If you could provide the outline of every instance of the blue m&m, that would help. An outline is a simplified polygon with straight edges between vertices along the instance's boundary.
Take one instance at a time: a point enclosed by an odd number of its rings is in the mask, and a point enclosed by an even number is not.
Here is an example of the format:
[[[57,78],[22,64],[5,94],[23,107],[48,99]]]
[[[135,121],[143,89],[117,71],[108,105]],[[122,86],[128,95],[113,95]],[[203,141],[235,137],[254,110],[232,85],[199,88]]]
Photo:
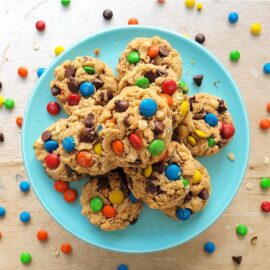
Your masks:
[[[145,117],[150,117],[154,115],[156,113],[157,109],[157,104],[153,99],[147,98],[141,101],[139,108],[140,114]]]
[[[213,127],[217,125],[218,121],[218,119],[216,115],[211,113],[209,113],[204,117],[204,121],[210,126]]]
[[[4,217],[6,212],[4,207],[0,207],[0,217]]]
[[[204,249],[206,252],[211,254],[212,253],[215,251],[215,244],[214,243],[209,241],[210,242],[206,242],[204,246]]]
[[[19,186],[20,190],[23,192],[28,192],[30,188],[30,186],[29,182],[25,181],[22,181]]]
[[[267,64],[264,64],[263,70],[265,74],[270,74],[270,63],[265,63]]]
[[[66,152],[71,152],[75,149],[75,145],[73,137],[66,137],[62,142],[63,147]]]
[[[188,220],[191,216],[191,211],[189,209],[185,208],[184,209],[180,208],[178,210],[177,208],[176,214],[178,219],[182,221],[184,221]]]
[[[29,212],[25,211],[24,211],[20,213],[20,219],[23,223],[27,223],[30,219],[30,215]]]
[[[233,24],[237,22],[238,20],[238,16],[239,18],[238,13],[234,12],[231,12],[228,16],[228,18],[229,22]]]
[[[50,153],[57,149],[59,146],[58,142],[53,140],[48,140],[50,141],[45,142],[44,149],[45,147],[46,151]]]
[[[90,82],[83,82],[80,86],[80,92],[82,96],[86,97],[90,97],[94,93],[95,89],[94,85]]]
[[[178,180],[180,179],[181,173],[181,168],[176,164],[172,164],[168,165],[165,169],[165,176],[170,180],[174,180],[172,181]]]
[[[43,74],[45,70],[46,69],[41,67],[39,68],[38,68],[37,72],[37,76],[40,77],[41,77],[42,73]]]
[[[132,192],[130,192],[129,197],[132,203],[136,203],[138,201],[135,197]]]

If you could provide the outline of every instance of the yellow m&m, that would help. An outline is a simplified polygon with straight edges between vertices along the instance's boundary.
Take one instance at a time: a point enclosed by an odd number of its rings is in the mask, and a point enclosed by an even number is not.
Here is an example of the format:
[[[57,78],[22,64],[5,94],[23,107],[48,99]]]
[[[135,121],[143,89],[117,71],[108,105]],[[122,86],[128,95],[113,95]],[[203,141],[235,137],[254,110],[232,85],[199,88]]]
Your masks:
[[[94,151],[97,155],[101,155],[102,153],[102,148],[101,143],[96,143],[94,146]]]
[[[152,173],[152,167],[153,166],[149,165],[144,169],[144,175],[145,177],[149,177]]]
[[[4,97],[2,96],[0,96],[0,105],[1,107],[4,103]]]
[[[200,130],[195,130],[195,134],[200,138],[207,138],[207,134]]]
[[[112,204],[121,204],[124,199],[124,193],[120,190],[114,190],[110,192],[109,195],[109,199]]]
[[[192,136],[187,136],[187,139],[186,139],[189,144],[193,146],[195,146],[197,143],[196,139]]]
[[[200,182],[201,178],[201,172],[197,169],[196,169],[192,178],[192,184],[196,184]]]
[[[179,110],[182,116],[185,116],[189,110],[189,102],[184,100],[180,105]]]
[[[251,23],[251,27],[250,30],[253,35],[259,35],[261,33],[262,27],[260,23],[253,23],[252,25]]]
[[[187,8],[193,8],[195,4],[196,1],[194,0],[185,0],[185,4]]]
[[[54,52],[57,57],[59,55],[66,49],[62,46],[57,46],[56,48],[55,46]]]

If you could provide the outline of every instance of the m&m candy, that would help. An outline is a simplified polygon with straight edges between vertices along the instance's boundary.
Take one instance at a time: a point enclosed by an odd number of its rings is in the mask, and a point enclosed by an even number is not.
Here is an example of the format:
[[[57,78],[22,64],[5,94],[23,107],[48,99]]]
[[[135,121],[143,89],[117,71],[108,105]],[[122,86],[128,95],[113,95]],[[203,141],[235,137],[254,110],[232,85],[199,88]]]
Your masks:
[[[66,242],[62,244],[61,247],[61,251],[66,254],[67,254],[71,253],[72,249],[71,245],[68,243]]]
[[[69,187],[69,183],[61,180],[58,180],[54,182],[54,186],[55,190],[62,193],[66,191],[66,189],[67,191]]]
[[[230,12],[232,13],[229,13],[228,18],[229,22],[233,24],[237,22],[239,17],[238,13],[234,12]]]
[[[4,100],[4,107],[9,110],[13,109],[15,105],[15,101],[13,99],[9,98],[8,98]]]
[[[179,208],[178,210],[177,208],[176,214],[178,219],[182,221],[184,221],[188,220],[191,216],[191,211],[189,209],[185,208]]]
[[[187,8],[193,8],[195,4],[196,1],[194,0],[185,0],[185,4]]]
[[[57,46],[56,48],[55,46],[54,52],[57,57],[59,55],[66,49],[62,46]]]
[[[141,77],[137,79],[135,83],[135,85],[139,87],[144,89],[148,88],[150,83],[148,78],[144,77]]]
[[[95,89],[94,85],[90,82],[83,82],[80,86],[80,91],[81,95],[85,97],[89,97],[92,96],[95,90]]]
[[[97,212],[101,211],[103,206],[103,202],[101,198],[99,197],[95,197],[91,199],[90,203],[90,207],[93,212]]]
[[[209,241],[210,242],[206,242],[204,246],[204,250],[208,253],[212,254],[215,250],[215,244],[214,243]]]
[[[266,63],[265,65],[264,63],[263,70],[265,74],[270,74],[270,63]]]
[[[179,82],[179,86],[181,90],[183,93],[183,94],[187,94],[189,92],[189,88],[187,84],[182,80]]]
[[[111,218],[115,217],[117,213],[115,208],[109,205],[105,205],[102,209],[102,211],[103,215],[107,218]]]
[[[129,25],[135,25],[139,24],[139,22],[137,18],[132,17],[132,18],[129,19],[128,22]]]
[[[152,171],[153,169],[151,164],[147,165],[147,166],[144,170],[144,175],[145,177],[149,177],[152,173]]]
[[[47,152],[51,153],[59,147],[59,145],[57,141],[51,140],[49,140],[45,142],[44,147]]]
[[[41,67],[39,68],[38,68],[37,72],[37,76],[40,77],[41,77],[42,73],[43,74],[45,70],[45,68]]]
[[[261,210],[264,212],[270,212],[270,202],[265,201],[261,203]]]
[[[214,147],[215,145],[215,139],[212,137],[211,136],[208,140],[208,146],[210,147]]]
[[[117,269],[118,270],[128,270],[128,266],[125,264],[120,264]]]
[[[241,224],[238,224],[236,228],[236,233],[241,236],[245,236],[247,234],[248,230],[248,229],[245,225]]]
[[[196,169],[192,177],[192,183],[195,184],[199,183],[201,179],[201,172],[197,169]]]
[[[30,222],[29,221],[31,217],[29,212],[25,211],[24,211],[20,213],[20,220],[24,223]]]
[[[140,56],[138,52],[137,51],[133,51],[129,53],[127,57],[127,61],[131,64],[135,64],[139,62],[140,60]]]
[[[160,50],[159,46],[155,45],[153,45],[153,47],[152,45],[148,51],[148,54],[147,54],[150,58],[154,58],[158,55]]]
[[[45,22],[42,20],[38,20],[36,23],[36,29],[41,32],[45,30],[46,26]]]
[[[146,98],[142,100],[139,106],[139,110],[141,115],[145,117],[149,117],[153,116],[156,112],[158,107],[156,102],[152,99],[148,98]]]
[[[123,143],[119,140],[114,140],[113,142],[112,140],[111,146],[113,151],[116,155],[121,156],[123,155],[124,149]]]
[[[49,102],[47,105],[47,109],[48,113],[52,115],[56,115],[60,112],[61,108],[59,104],[56,102]]]
[[[251,33],[254,35],[259,35],[261,33],[262,27],[260,23],[252,23],[250,29]]]
[[[74,202],[77,198],[77,191],[73,189],[67,189],[64,193],[64,200],[69,203],[70,203]]]
[[[73,137],[66,137],[62,142],[63,147],[66,152],[72,152],[75,148],[75,143]]]
[[[129,200],[130,199],[132,203],[136,203],[138,201],[132,192],[130,192],[129,196]]]
[[[91,66],[84,66],[83,68],[85,72],[86,72],[91,75],[95,74],[95,68]]]
[[[28,192],[30,190],[30,186],[29,182],[25,181],[22,181],[19,186],[20,190],[23,192]]]
[[[235,129],[233,125],[228,123],[223,123],[222,126],[221,131],[220,131],[223,138],[228,139],[232,138],[235,132]]]
[[[71,0],[61,0],[61,4],[65,7],[66,7],[70,5]]]
[[[22,254],[21,252],[20,259],[21,263],[25,264],[29,264],[30,263],[32,259],[31,254],[27,252],[23,252]]]
[[[270,188],[270,178],[264,177],[262,178],[261,179],[260,185],[263,189],[267,189]]]
[[[52,169],[56,169],[59,166],[60,162],[59,156],[56,154],[51,153],[49,154],[45,157],[45,163],[48,167],[48,168]]]
[[[175,81],[173,80],[165,80],[162,84],[162,92],[166,94],[170,95],[174,94],[177,89],[177,85]]]
[[[135,133],[131,133],[129,136],[129,139],[130,143],[133,147],[134,148],[139,151],[142,147],[142,141],[140,137],[136,134]]]
[[[148,148],[148,149],[152,156],[158,156],[163,152],[165,148],[165,144],[163,140],[159,139],[155,139],[157,140],[152,141],[149,147]]]
[[[70,106],[74,106],[79,104],[80,100],[81,99],[79,95],[75,94],[72,94],[68,96],[67,101],[68,105]]]
[[[110,192],[109,195],[109,199],[112,204],[117,204],[117,205],[121,204],[124,199],[124,193],[120,190],[114,190]]]
[[[37,239],[40,241],[46,241],[48,239],[48,235],[47,231],[46,231],[42,229],[38,231],[37,234]]]
[[[209,113],[205,115],[204,120],[209,126],[214,127],[217,125],[218,121],[218,119],[216,115],[211,113]]]
[[[28,69],[24,66],[21,66],[17,69],[19,70],[17,71],[19,76],[23,78],[27,77],[28,73]]]
[[[0,207],[0,217],[4,217],[6,212],[4,207]]]
[[[181,168],[176,164],[172,164],[168,165],[165,169],[165,176],[170,180],[174,180],[172,181],[178,180],[180,179],[181,173]]]
[[[230,57],[231,61],[236,62],[240,59],[240,52],[237,50],[232,50],[230,53]]]

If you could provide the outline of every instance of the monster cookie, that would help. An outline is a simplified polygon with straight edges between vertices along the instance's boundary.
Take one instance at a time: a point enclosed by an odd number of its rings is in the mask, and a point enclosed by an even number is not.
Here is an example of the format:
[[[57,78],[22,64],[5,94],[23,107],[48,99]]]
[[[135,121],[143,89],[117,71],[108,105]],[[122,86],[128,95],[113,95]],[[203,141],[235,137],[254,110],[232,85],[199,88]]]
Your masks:
[[[37,159],[40,160],[48,176],[55,180],[72,181],[79,180],[82,176],[82,175],[73,170],[70,166],[65,163],[62,159],[63,156],[60,153],[59,144],[60,146],[59,137],[61,133],[66,127],[67,119],[61,119],[46,129],[34,144],[34,148]]]
[[[173,49],[169,43],[165,40],[157,36],[150,38],[137,38],[131,41],[127,46],[125,50],[120,57],[118,67],[117,65],[118,76],[120,80],[127,72],[131,70],[136,66],[140,64],[147,64],[151,63],[158,66],[167,66],[171,67],[179,78],[181,77],[182,69],[182,65],[180,57],[177,51]]]
[[[54,72],[55,78],[51,83],[51,92],[59,101],[67,113],[70,114],[76,110],[88,107],[92,104],[100,105],[104,105],[117,94],[117,83],[112,71],[107,65],[98,59],[85,56],[87,57],[77,57],[74,61],[68,60],[66,61],[56,68]]]
[[[144,65],[138,65],[132,70],[126,73],[126,75],[120,80],[119,85],[119,91],[126,87],[135,85],[141,88],[145,89],[151,86],[157,86],[157,92],[161,97],[165,99],[169,106],[172,111],[172,115],[173,127],[177,127],[181,122],[186,114],[189,110],[189,105],[187,93],[181,89],[178,77],[171,67],[167,66],[158,66],[151,64],[146,64]]]
[[[211,189],[211,185],[210,178],[207,171],[205,167],[197,161],[195,161],[196,174],[194,174],[190,192],[186,196],[183,203],[181,203],[176,206],[166,209],[160,210],[165,214],[177,220],[183,221],[189,219],[191,215],[202,210],[205,206],[208,200],[210,193]]]
[[[129,187],[136,198],[141,199],[148,204],[151,208],[166,209],[183,203],[186,196],[189,192],[191,187],[197,180],[196,178],[198,173],[196,161],[192,156],[190,152],[184,145],[177,142],[171,142],[168,147],[164,160],[146,167],[144,169],[140,168],[124,168],[127,175]]]
[[[214,154],[218,152],[230,141],[234,134],[235,130],[231,116],[223,99],[207,94],[201,93],[189,98],[190,109],[183,121],[177,128],[179,142],[183,143],[187,146],[194,156],[205,156]]]
[[[102,138],[98,136],[99,128],[98,119],[103,109],[101,106],[92,105],[91,107],[76,111],[69,117],[65,127],[60,134],[60,151],[63,161],[67,164],[74,170],[80,173],[86,173],[92,175],[100,175],[106,173],[112,169],[118,167],[109,162],[108,162],[102,148]]]
[[[134,224],[138,219],[142,206],[141,202],[135,198],[129,190],[128,190],[124,173],[119,170],[114,170],[106,175],[95,177],[83,187],[82,194],[80,199],[82,207],[82,214],[86,216],[92,224],[98,226],[103,230],[110,231],[123,229],[130,224]]]
[[[153,163],[158,161],[166,150],[167,146],[171,139],[172,133],[172,125],[171,112],[166,102],[156,94],[156,90],[152,87],[147,89],[142,89],[136,86],[124,88],[121,93],[110,101],[104,109],[99,121],[101,127],[100,136],[102,139],[102,147],[107,161],[122,167],[143,167],[147,164]]]

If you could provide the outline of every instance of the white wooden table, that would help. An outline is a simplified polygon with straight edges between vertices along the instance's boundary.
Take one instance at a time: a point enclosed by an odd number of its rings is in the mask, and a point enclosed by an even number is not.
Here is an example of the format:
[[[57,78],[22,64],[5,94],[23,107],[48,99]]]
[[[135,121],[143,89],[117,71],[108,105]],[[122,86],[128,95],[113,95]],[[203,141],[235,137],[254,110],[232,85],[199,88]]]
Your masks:
[[[0,145],[0,205],[5,206],[7,213],[5,218],[0,220],[0,230],[3,236],[0,242],[0,270],[26,269],[19,261],[19,254],[26,249],[32,254],[33,260],[28,269],[83,269],[100,270],[115,269],[119,263],[125,262],[133,270],[147,269],[151,270],[170,269],[235,269],[239,268],[232,261],[231,256],[243,255],[242,269],[251,269],[262,270],[269,269],[270,262],[269,249],[269,225],[270,217],[260,211],[260,203],[270,198],[270,193],[262,191],[259,186],[259,177],[270,176],[270,168],[267,159],[270,155],[270,132],[261,132],[258,127],[258,123],[261,118],[269,117],[265,109],[266,103],[270,101],[270,77],[262,74],[262,67],[265,62],[270,62],[270,1],[202,1],[204,5],[202,12],[185,9],[184,1],[174,0],[167,0],[165,4],[159,6],[155,0],[140,0],[134,1],[112,0],[72,0],[72,4],[67,9],[61,6],[60,1],[52,0],[0,0],[0,80],[4,84],[0,95],[15,98],[16,106],[12,113],[0,108],[0,130],[5,136],[5,142]],[[23,167],[20,142],[20,132],[15,123],[16,116],[23,115],[26,104],[37,78],[35,71],[39,66],[48,66],[54,57],[54,46],[61,45],[67,47],[94,32],[114,26],[125,25],[130,17],[137,17],[141,24],[152,25],[170,29],[193,37],[198,33],[204,33],[206,37],[205,47],[216,55],[230,71],[239,86],[248,110],[251,132],[251,153],[248,170],[239,192],[228,209],[212,227],[195,239],[179,247],[164,252],[142,255],[129,255],[113,253],[90,246],[73,237],[61,228],[45,211],[32,191],[27,195],[22,194],[18,188],[19,179],[26,177]],[[62,254],[55,256],[53,251],[65,240],[73,245],[73,255],[67,256]],[[253,233],[240,240],[234,232],[236,224],[240,222],[249,226]],[[50,240],[46,243],[39,243],[35,238],[36,231],[40,228],[44,228],[49,232]],[[30,224],[23,226],[18,219],[18,214],[25,209],[31,211],[32,218]],[[263,30],[260,36],[254,37],[248,32],[252,22],[262,22]],[[210,240],[216,243],[217,249],[213,255],[209,256],[203,252],[203,243]],[[236,64],[232,64],[227,57],[232,48],[240,50],[242,59]],[[238,11],[240,18],[236,26],[228,25],[227,14],[234,10]],[[17,76],[17,67],[24,64],[29,70],[29,77],[24,81]],[[35,28],[35,22],[41,18],[48,24],[45,33],[38,33]],[[113,9],[114,17],[110,22],[103,20],[102,13],[105,8]],[[256,245],[250,245],[250,239],[255,234],[259,237]],[[33,50],[35,40],[39,45],[39,50]],[[254,186],[251,190],[246,189],[247,183]]]

